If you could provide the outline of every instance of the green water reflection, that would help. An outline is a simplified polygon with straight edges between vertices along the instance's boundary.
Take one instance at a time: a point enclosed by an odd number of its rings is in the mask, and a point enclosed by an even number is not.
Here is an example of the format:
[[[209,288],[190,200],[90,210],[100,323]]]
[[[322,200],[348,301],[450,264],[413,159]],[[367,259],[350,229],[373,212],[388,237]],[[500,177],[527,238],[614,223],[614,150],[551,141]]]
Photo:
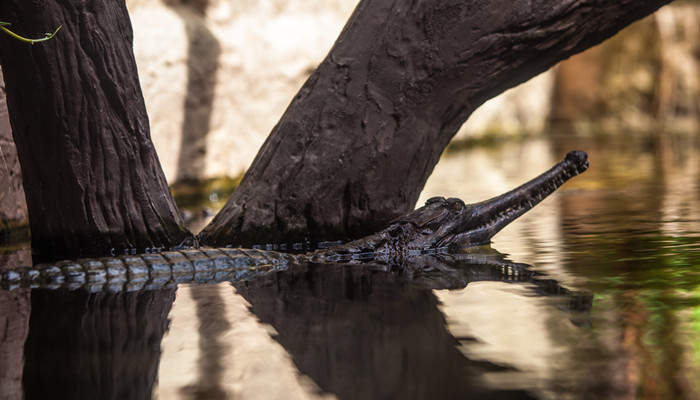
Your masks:
[[[541,397],[602,398],[700,398],[700,201],[698,140],[692,137],[661,135],[655,138],[636,139],[632,136],[608,140],[564,136],[549,141],[507,145],[497,149],[471,151],[446,160],[448,165],[458,160],[470,166],[456,166],[463,171],[459,177],[445,173],[445,182],[450,178],[473,182],[477,187],[452,188],[453,194],[473,201],[491,196],[502,189],[501,181],[516,183],[528,177],[515,167],[508,169],[517,160],[536,154],[550,164],[567,150],[580,148],[589,152],[591,167],[587,173],[567,184],[564,190],[496,237],[493,246],[518,261],[524,260],[567,284],[589,288],[595,295],[589,326],[571,332],[545,323],[539,326],[549,331],[547,335],[532,334],[533,341],[543,340],[545,351],[537,355],[546,365],[537,369],[522,363],[538,380],[548,382],[541,386],[520,382],[519,385],[531,385]],[[453,304],[469,304],[468,294],[444,297],[447,310],[467,311],[468,307],[458,307]],[[483,358],[495,356],[502,350],[495,345]],[[486,160],[484,170],[468,160]],[[563,345],[568,349],[560,353],[552,349]],[[493,174],[500,165],[501,173]],[[440,183],[432,183],[441,191]]]

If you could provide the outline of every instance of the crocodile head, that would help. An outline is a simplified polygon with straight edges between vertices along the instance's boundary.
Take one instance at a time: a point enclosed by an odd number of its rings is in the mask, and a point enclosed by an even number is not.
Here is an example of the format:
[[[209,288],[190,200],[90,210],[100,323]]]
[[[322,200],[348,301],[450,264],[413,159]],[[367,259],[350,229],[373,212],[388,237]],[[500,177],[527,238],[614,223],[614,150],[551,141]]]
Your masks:
[[[580,151],[574,151],[567,154],[565,159],[546,172],[517,188],[500,196],[478,203],[466,205],[461,199],[436,197],[428,200],[424,206],[391,223],[386,229],[361,239],[331,248],[330,252],[334,254],[362,254],[376,252],[400,257],[404,255],[431,249],[469,246],[487,244],[493,236],[508,224],[535,206],[569,179],[588,169],[587,153]]]
[[[468,205],[458,199],[437,197],[429,199],[424,206],[408,214],[391,225],[388,229],[400,230],[404,245],[410,249],[423,249],[486,244],[497,233],[511,222],[528,211],[571,178],[585,171],[588,167],[587,153],[580,151],[568,152],[564,159],[546,172],[517,188],[497,197],[478,203]]]

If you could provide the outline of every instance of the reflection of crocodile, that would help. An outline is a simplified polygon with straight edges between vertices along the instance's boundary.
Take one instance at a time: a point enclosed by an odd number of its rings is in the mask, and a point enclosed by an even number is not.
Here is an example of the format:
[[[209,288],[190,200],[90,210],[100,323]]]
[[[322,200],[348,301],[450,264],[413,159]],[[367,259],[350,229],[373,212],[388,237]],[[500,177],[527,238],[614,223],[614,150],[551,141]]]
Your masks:
[[[284,269],[290,264],[308,262],[338,262],[372,260],[388,264],[398,264],[407,259],[423,254],[426,250],[488,243],[491,237],[512,221],[530,209],[572,177],[586,170],[589,164],[585,152],[569,152],[565,159],[543,174],[527,183],[498,197],[476,204],[466,205],[459,199],[432,198],[422,207],[408,214],[376,234],[342,245],[306,254],[289,254],[258,250],[200,248],[188,250],[60,262],[29,267],[11,268],[0,271],[0,288],[25,287],[84,287],[92,291],[106,289],[110,291],[152,289],[160,288],[182,282],[213,282],[245,280],[272,270]]]
[[[550,319],[565,318],[577,323],[587,323],[592,297],[590,293],[568,289],[532,270],[527,264],[515,263],[486,245],[449,253],[439,252],[411,257],[396,265],[379,262],[355,263],[302,264],[249,281],[235,283],[237,293],[246,298],[257,318],[275,327],[275,337],[304,375],[309,377],[323,390],[337,394],[342,399],[400,398],[471,399],[532,399],[524,390],[506,390],[490,387],[481,374],[512,373],[517,371],[483,361],[471,360],[457,348],[474,343],[478,339],[460,332],[458,339],[449,330],[433,289],[458,289],[477,281],[505,282],[526,288],[528,299],[537,291],[537,304],[548,304],[539,310]],[[156,377],[167,378],[159,369],[161,340],[169,325],[169,311],[175,296],[175,289],[89,293],[83,290],[31,290],[31,315],[25,349],[24,398],[151,399]],[[181,392],[193,398],[226,398],[225,388],[230,387],[227,358],[230,353],[231,321],[227,315],[230,288],[193,285],[185,296],[195,301],[197,320],[187,337],[196,337],[199,344],[198,372]]]
[[[544,274],[532,269],[530,265],[511,261],[504,255],[493,249],[482,246],[449,253],[438,253],[415,257],[401,265],[400,273],[413,282],[423,288],[436,289],[462,289],[472,282],[498,282],[528,284],[538,295],[557,299],[557,307],[573,314],[586,313],[591,309],[593,297],[587,290],[571,290],[561,285],[561,283]]]
[[[525,289],[518,295],[524,306],[538,304],[538,315],[549,324],[560,319],[567,319],[578,325],[588,325],[593,293],[568,288],[536,272],[526,264],[512,262],[495,250],[482,246],[451,253],[416,256],[403,263],[397,273],[385,273],[375,270],[389,266],[370,264],[303,265],[249,282],[235,282],[236,293],[246,298],[251,310],[262,323],[271,325],[275,333],[274,337],[286,350],[302,374],[312,379],[322,391],[332,393],[343,399],[538,399],[524,389],[536,388],[539,379],[546,379],[550,386],[558,377],[521,372],[501,363],[497,365],[490,362],[488,353],[477,350],[491,338],[475,336],[468,327],[481,312],[496,320],[518,320],[520,308],[511,309],[515,315],[501,315],[487,303],[452,302],[460,308],[447,314],[458,319],[446,319],[445,309],[432,289],[462,289],[474,282],[492,282],[490,288],[499,287],[498,281],[517,285]],[[528,332],[506,323],[509,333],[521,332],[523,339],[512,344],[516,347],[531,344]],[[455,295],[461,300],[474,299],[467,293]],[[498,386],[506,381],[508,390]]]

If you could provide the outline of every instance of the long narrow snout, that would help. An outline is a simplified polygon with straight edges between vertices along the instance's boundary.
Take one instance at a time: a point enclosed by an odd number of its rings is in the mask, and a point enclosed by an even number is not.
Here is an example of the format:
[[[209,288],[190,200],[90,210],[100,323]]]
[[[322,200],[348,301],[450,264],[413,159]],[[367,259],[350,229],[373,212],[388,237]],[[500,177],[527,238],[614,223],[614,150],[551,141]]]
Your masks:
[[[569,179],[585,171],[589,166],[587,154],[582,151],[573,151],[568,153],[564,159],[549,170],[528,182],[504,194],[491,199],[471,205],[472,209],[469,218],[468,229],[455,236],[451,242],[455,245],[471,245],[488,243],[493,236],[511,222],[528,211],[561,186]]]

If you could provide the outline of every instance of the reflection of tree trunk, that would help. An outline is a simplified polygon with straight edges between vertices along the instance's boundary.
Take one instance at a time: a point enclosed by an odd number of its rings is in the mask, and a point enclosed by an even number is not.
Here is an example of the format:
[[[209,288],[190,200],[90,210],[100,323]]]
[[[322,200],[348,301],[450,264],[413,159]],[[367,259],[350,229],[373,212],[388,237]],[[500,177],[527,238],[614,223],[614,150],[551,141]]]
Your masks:
[[[173,289],[158,291],[146,291],[130,293],[102,293],[90,294],[84,291],[59,291],[36,290],[32,292],[32,314],[30,320],[30,330],[25,347],[26,359],[24,371],[24,385],[26,398],[87,399],[150,399],[155,382],[160,356],[160,344],[168,324],[167,316],[175,296]]]
[[[687,352],[691,354],[695,347],[693,343],[687,343],[688,337],[678,315],[680,311],[674,307],[665,307],[660,310],[661,322],[658,337],[654,338],[655,342],[661,345],[664,350],[661,354],[662,358],[658,362],[658,381],[663,384],[660,391],[660,398],[679,399],[698,399],[700,394],[694,390],[696,377],[688,371],[689,367],[687,359]],[[670,299],[678,295],[669,289],[663,296]]]
[[[111,248],[166,246],[178,243],[187,237],[150,139],[149,124],[139,84],[132,48],[132,32],[124,1],[98,0],[71,2],[52,0],[33,2],[22,0],[3,0],[0,4],[0,14],[18,33],[33,37],[62,25],[59,35],[49,42],[31,46],[4,35],[0,36],[0,59],[5,77],[10,117],[21,165],[30,217],[33,248],[58,254],[75,253],[107,254]]]
[[[17,289],[12,291],[6,291],[0,290],[0,399],[7,400],[23,400],[22,381],[22,374],[24,362],[24,344],[28,333],[31,308],[30,289]],[[28,251],[18,251],[7,254],[0,254],[0,274],[4,268],[12,269],[31,264],[31,255]]]
[[[27,336],[30,310],[30,291],[25,289],[10,291],[0,291],[0,398],[6,400],[23,400],[22,381],[22,375],[24,360],[24,344]]]
[[[657,375],[656,366],[653,358],[643,341],[643,335],[645,326],[648,322],[649,315],[644,305],[639,302],[639,291],[630,290],[621,294],[621,308],[620,313],[621,333],[620,344],[625,356],[624,372],[627,386],[627,392],[625,398],[633,399],[641,395],[646,399],[658,399]]]
[[[324,265],[291,270],[250,282],[237,285],[237,290],[252,306],[252,310],[262,322],[271,324],[278,334],[276,338],[291,355],[300,371],[309,376],[324,390],[337,394],[341,399],[410,398],[430,399],[485,398],[529,398],[526,394],[518,391],[489,393],[478,381],[479,374],[499,367],[486,363],[467,360],[457,349],[458,342],[446,329],[446,321],[437,306],[437,300],[430,290],[407,284],[396,274],[372,271],[365,265]]]
[[[361,1],[330,53],[301,89],[263,146],[239,187],[203,234],[203,240],[216,244],[266,242],[272,237],[295,241],[337,238],[358,237],[370,233],[413,208],[423,186],[444,148],[472,111],[486,100],[549,68],[558,61],[600,42],[631,22],[655,10],[669,0],[649,0],[553,2],[516,2],[505,0],[482,2],[469,1],[393,2],[367,0]]]
[[[196,304],[199,332],[199,342],[200,358],[198,362],[199,370],[199,376],[195,384],[184,387],[183,392],[188,394],[194,399],[206,399],[210,400],[225,399],[227,395],[222,381],[225,368],[222,364],[224,357],[228,351],[228,347],[222,339],[223,335],[230,331],[231,327],[225,316],[226,312],[224,303],[219,292],[219,287],[214,285],[203,285],[201,286],[191,286],[192,297]]]

